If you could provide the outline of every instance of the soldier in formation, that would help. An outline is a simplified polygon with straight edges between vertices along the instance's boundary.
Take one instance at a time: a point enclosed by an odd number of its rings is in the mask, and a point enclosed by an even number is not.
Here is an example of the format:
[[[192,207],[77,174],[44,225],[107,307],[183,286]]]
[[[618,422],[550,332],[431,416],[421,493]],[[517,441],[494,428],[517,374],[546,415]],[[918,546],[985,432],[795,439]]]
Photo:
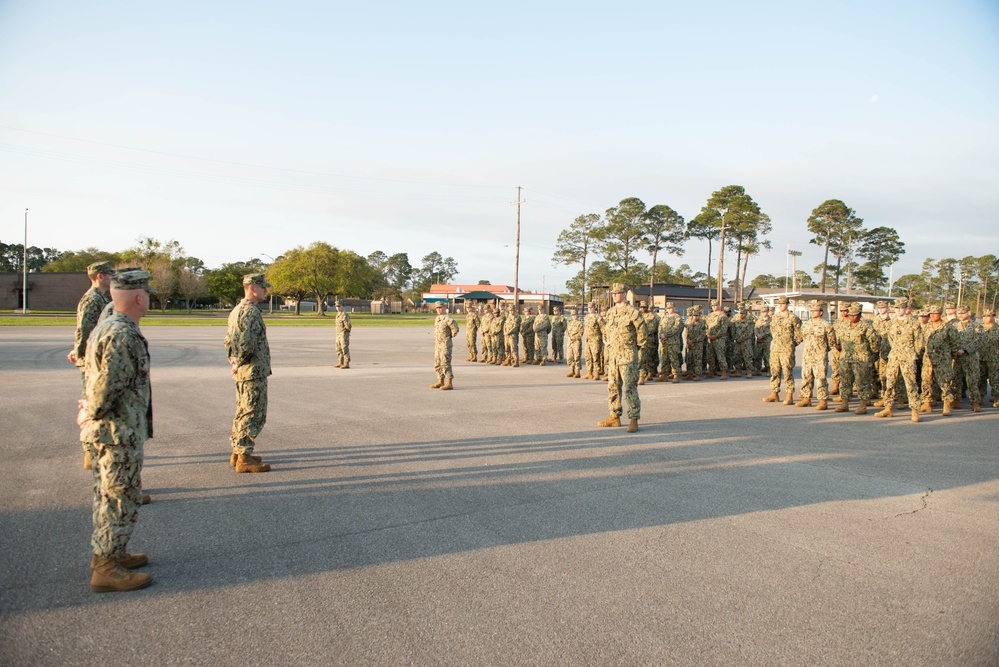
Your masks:
[[[492,346],[491,353],[490,364],[495,365],[502,365],[505,353],[504,329],[506,316],[506,312],[501,306],[497,306],[490,322],[490,341]]]
[[[466,343],[469,355],[469,357],[465,360],[473,363],[478,361],[477,336],[481,321],[477,308],[469,308],[466,317]]]
[[[707,332],[707,363],[709,376],[720,376],[720,380],[726,380],[728,376],[728,362],[726,355],[729,321],[717,300],[711,300],[712,311],[707,317],[705,321]]]
[[[585,337],[585,351],[586,379],[599,380],[602,368],[601,361],[602,357],[603,325],[603,320],[598,311],[596,304],[590,304],[584,323]]]
[[[535,364],[544,366],[548,356],[548,337],[551,330],[551,321],[546,313],[540,309],[534,320],[533,327],[535,342]]]
[[[606,359],[608,378],[608,394],[609,418],[598,423],[602,427],[616,427],[621,425],[622,405],[622,392],[628,404],[628,413],[629,422],[627,433],[637,432],[640,417],[641,405],[637,388],[639,376],[639,350],[644,347],[647,336],[645,321],[638,310],[625,301],[626,287],[621,284],[615,284],[610,287],[614,305],[608,312],[603,330],[607,338]]]
[[[665,304],[666,314],[661,318],[658,335],[661,348],[661,368],[658,380],[664,381],[670,378],[672,383],[678,383],[682,374],[682,368],[683,322],[672,301]]]
[[[823,318],[823,305],[817,300],[810,303],[811,318],[801,326],[804,347],[802,369],[802,385],[800,397],[797,407],[810,407],[814,387],[818,403],[817,410],[827,410],[828,390],[827,378],[829,351],[836,348],[837,342],[833,327]]]
[[[647,381],[652,381],[656,375],[658,364],[658,353],[659,343],[658,332],[660,317],[655,313],[650,311],[647,303],[643,301],[640,306],[642,318],[645,323],[647,336],[645,345],[640,351],[639,384],[643,385]]]
[[[982,397],[979,393],[980,360],[979,356],[980,336],[978,329],[971,321],[970,308],[965,304],[956,309],[957,318],[951,325],[955,331],[958,342],[958,348],[955,352],[953,365],[954,381],[952,409],[960,408],[961,385],[967,389],[973,412],[981,412]]]
[[[919,423],[918,401],[919,389],[916,379],[916,359],[923,354],[923,341],[921,337],[919,325],[906,315],[906,301],[900,300],[895,302],[896,308],[895,316],[891,319],[885,331],[889,341],[889,353],[885,379],[885,390],[882,401],[884,409],[874,416],[881,418],[893,417],[893,409],[900,378],[904,385],[907,396],[911,402],[911,422]]]
[[[90,587],[93,592],[129,591],[144,588],[152,582],[151,575],[134,571],[149,561],[145,554],[128,554],[127,546],[138,517],[138,508],[142,504],[141,473],[144,443],[153,436],[149,354],[147,342],[137,324],[148,310],[150,294],[156,293],[149,283],[149,273],[145,271],[115,273],[111,283],[111,298],[115,305],[114,311],[91,331],[84,356],[85,366],[86,398],[81,402],[77,422],[81,429],[81,441],[91,443],[94,449],[92,466],[94,482],[91,575]]]
[[[228,328],[224,343],[236,387],[236,408],[231,435],[231,448],[230,465],[234,466],[237,473],[262,473],[270,470],[270,465],[262,463],[262,458],[254,454],[255,440],[266,422],[268,378],[271,374],[270,357],[265,324],[258,306],[266,297],[267,289],[271,286],[264,278],[264,274],[249,274],[243,277],[244,298],[231,312],[228,318]]]
[[[801,323],[799,318],[789,311],[789,299],[785,295],[778,298],[779,309],[770,320],[770,330],[772,338],[770,360],[770,380],[771,394],[765,398],[763,402],[778,402],[782,379],[785,386],[786,396],[784,404],[789,405],[793,404],[794,384],[793,372],[796,346],[802,342]]]
[[[760,318],[757,319],[755,326],[756,342],[755,346],[756,352],[756,367],[758,371],[765,373],[769,376],[770,372],[769,364],[771,343],[772,339],[770,328],[771,319],[773,314],[773,308],[764,305]]]
[[[701,310],[699,306],[691,306],[687,311],[688,318],[685,325],[686,337],[686,350],[685,354],[686,370],[685,379],[696,381],[700,381],[703,374],[703,350],[707,334],[705,324],[701,320]]]
[[[887,301],[879,300],[876,304],[877,311],[871,322],[879,338],[879,356],[874,360],[874,367],[872,371],[873,385],[873,392],[872,397],[876,398],[882,395],[885,387],[885,380],[887,369],[887,361],[890,350],[890,344],[887,334],[887,329],[890,323],[890,316]]]
[[[486,305],[480,322],[482,335],[482,358],[478,363],[483,363],[492,364],[493,346],[491,330],[493,317],[493,310],[491,305]]]
[[[840,378],[840,349],[834,348],[832,352],[832,387],[830,393],[831,397],[839,394]],[[840,327],[849,325],[849,305],[845,302],[840,302],[838,307],[839,317],[833,323],[834,331],[838,331]]]
[[[524,356],[521,362],[527,364],[534,364],[535,354],[534,321],[535,317],[532,307],[528,307],[525,315],[521,324],[521,332],[523,340]]]
[[[991,388],[992,407],[999,408],[999,397],[997,393],[999,385],[999,329],[995,325],[995,310],[986,308],[983,312],[983,322],[981,328],[981,345],[980,349],[981,365],[979,392],[983,400],[987,394],[987,389]]]
[[[849,401],[852,388],[856,382],[858,396],[860,403],[855,414],[866,414],[872,393],[872,379],[873,361],[877,359],[880,348],[880,342],[874,327],[869,321],[861,319],[862,310],[860,304],[851,304],[848,312],[850,319],[849,325],[841,327],[836,333],[837,344],[841,353],[840,358],[841,367],[840,404],[836,409],[837,413],[849,411]]]
[[[430,388],[434,389],[453,390],[452,352],[452,340],[458,333],[459,329],[452,317],[444,312],[444,303],[437,303],[435,307],[437,314],[434,325],[435,351],[434,361],[437,380]]]
[[[522,315],[517,311],[512,310],[506,316],[503,329],[505,349],[505,356],[503,365],[514,367],[519,367],[520,363],[519,358],[519,340]]]
[[[580,321],[578,311],[573,310],[569,321],[566,328],[566,336],[568,341],[568,345],[566,351],[566,357],[569,368],[566,377],[580,378],[580,362],[582,351],[582,343],[584,331],[584,326],[582,321]]]
[[[91,334],[104,310],[111,302],[109,293],[113,271],[109,262],[98,262],[87,266],[87,273],[92,286],[80,299],[77,309],[77,322],[73,347],[67,356],[68,360],[80,369],[81,377],[82,394],[85,399],[86,383],[85,372],[87,343]],[[91,469],[93,457],[93,444],[81,439],[84,456],[83,465],[85,469]]]
[[[919,410],[920,414],[927,414],[932,412],[934,392],[939,391],[942,398],[942,415],[950,416],[954,398],[952,392],[953,382],[953,360],[960,346],[957,334],[954,328],[942,320],[942,311],[939,305],[928,306],[929,321],[922,328],[924,355],[921,381],[922,395],[922,404]]]
[[[554,311],[554,315],[551,319],[551,337],[552,350],[551,359],[553,363],[565,363],[564,340],[567,325],[567,321],[560,308],[555,306]]]
[[[754,373],[754,364],[753,341],[755,337],[755,322],[749,318],[749,304],[743,304],[736,319],[730,323],[730,339],[732,343],[732,353],[730,364],[735,374],[743,370],[746,378],[751,378]]]
[[[345,312],[341,301],[338,298],[335,303],[336,314],[336,350],[338,361],[335,367],[343,369],[348,369],[350,360],[349,343],[352,326],[349,314]]]

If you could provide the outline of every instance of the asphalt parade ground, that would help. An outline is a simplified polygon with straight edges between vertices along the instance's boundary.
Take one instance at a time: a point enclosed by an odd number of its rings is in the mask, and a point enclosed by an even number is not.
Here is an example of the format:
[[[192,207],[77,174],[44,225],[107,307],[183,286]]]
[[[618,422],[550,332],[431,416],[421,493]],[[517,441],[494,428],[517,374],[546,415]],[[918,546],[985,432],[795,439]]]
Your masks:
[[[4,327],[0,330],[0,555],[0,665],[944,665],[999,665],[999,410],[934,414],[913,425],[906,410],[889,420],[762,403],[769,386],[764,378],[643,385],[640,432],[595,427],[608,414],[605,383],[566,378],[567,366],[505,368],[465,362],[464,329],[455,340],[455,391],[435,391],[431,328],[357,328],[351,340],[351,369],[336,369],[332,328],[271,328],[272,360],[268,420],[255,449],[274,469],[266,474],[236,474],[227,463],[235,394],[218,327],[150,327],[155,438],[146,444],[143,485],[154,501],[142,508],[129,550],[149,554],[153,586],[137,592],[94,594],[89,589],[92,477],[83,467],[75,418],[80,373],[66,361],[72,328]]]

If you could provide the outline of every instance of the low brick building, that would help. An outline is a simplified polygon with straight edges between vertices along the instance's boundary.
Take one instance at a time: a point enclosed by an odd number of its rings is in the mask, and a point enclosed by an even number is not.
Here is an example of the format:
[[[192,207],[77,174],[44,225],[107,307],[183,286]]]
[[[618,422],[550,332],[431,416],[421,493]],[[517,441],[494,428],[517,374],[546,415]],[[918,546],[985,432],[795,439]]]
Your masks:
[[[27,281],[28,295],[28,311],[64,310],[75,311],[80,298],[90,287],[90,281],[86,273],[28,273]],[[22,302],[23,274],[19,273],[3,272],[0,276],[0,310],[20,310],[23,306]]]

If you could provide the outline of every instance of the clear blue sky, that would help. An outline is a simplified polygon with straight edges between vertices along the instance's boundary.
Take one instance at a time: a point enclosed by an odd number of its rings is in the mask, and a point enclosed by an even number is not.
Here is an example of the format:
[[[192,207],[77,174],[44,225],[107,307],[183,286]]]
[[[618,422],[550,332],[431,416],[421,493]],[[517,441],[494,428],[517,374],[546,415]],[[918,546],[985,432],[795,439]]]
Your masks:
[[[989,0],[934,2],[510,2],[487,8],[464,2],[91,2],[0,0],[0,240],[21,242],[25,207],[29,212],[29,244],[75,251],[88,246],[124,250],[141,235],[177,241],[211,267],[322,240],[358,252],[408,252],[414,266],[431,250],[456,259],[462,282],[512,283],[516,185],[524,186],[521,287],[559,291],[579,267],[551,266],[555,238],[580,213],[600,213],[627,196],[670,206],[690,220],[715,189],[742,184],[773,220],[772,251],[751,261],[748,273],[784,273],[787,245],[805,252],[798,267],[808,269],[822,261],[821,249],[808,243],[805,219],[825,199],[842,199],[872,226],[895,226],[908,249],[895,274],[917,271],[924,258],[999,253],[999,3]],[[684,256],[665,260],[706,270],[707,244],[691,241]]]

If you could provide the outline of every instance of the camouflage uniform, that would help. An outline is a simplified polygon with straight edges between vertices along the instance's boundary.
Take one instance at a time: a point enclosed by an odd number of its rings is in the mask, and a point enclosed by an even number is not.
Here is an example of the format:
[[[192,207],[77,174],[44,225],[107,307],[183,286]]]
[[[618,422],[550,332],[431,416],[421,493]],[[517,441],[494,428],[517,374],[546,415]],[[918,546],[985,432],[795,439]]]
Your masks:
[[[904,383],[906,395],[913,404],[913,409],[918,408],[919,389],[916,380],[916,359],[923,354],[923,342],[918,324],[907,318],[900,320],[896,317],[890,320],[886,330],[889,341],[889,353],[885,379],[885,390],[883,405],[888,408],[893,408],[900,375]]]
[[[687,374],[690,379],[699,380],[703,373],[703,347],[706,336],[706,324],[699,319],[700,311],[693,307],[688,310],[688,319],[685,325],[686,335],[686,351],[685,358]],[[694,316],[698,316],[698,321],[694,321]]]
[[[503,333],[505,324],[506,314],[502,309],[497,309],[490,324],[490,329],[491,341],[493,346],[492,350],[490,363],[494,365],[501,365],[505,354],[505,342]]]
[[[964,350],[965,354],[954,357],[953,372],[955,379],[955,387],[958,383],[958,378],[967,388],[969,399],[974,407],[980,406],[982,398],[979,392],[980,362],[979,352],[980,344],[980,337],[976,326],[968,322],[955,320],[953,325],[958,342],[957,348]],[[954,400],[960,400],[960,394],[954,391]]]
[[[552,358],[554,362],[565,361],[564,344],[564,337],[566,332],[567,322],[565,316],[560,313],[551,318],[551,332]]]
[[[756,335],[756,362],[757,370],[769,373],[770,348],[771,348],[772,337],[770,328],[771,322],[771,316],[769,314],[760,316],[755,325]]]
[[[551,323],[547,314],[540,312],[534,319],[535,347],[535,361],[540,365],[544,365],[546,361],[548,353],[548,335],[551,330]]]
[[[953,354],[960,346],[955,329],[941,320],[937,322],[931,321],[922,326],[924,350],[922,385],[923,412],[927,409],[933,399],[934,385],[939,388],[946,406],[953,401],[952,387],[953,371]]]
[[[837,348],[833,348],[831,358],[833,388],[831,394],[834,395],[838,394],[841,380],[840,369],[841,366],[840,361],[841,351]],[[839,334],[839,331],[842,326],[849,326],[849,318],[842,315],[847,312],[848,308],[843,308],[840,312],[840,317],[832,323],[834,333]],[[852,388],[848,389],[852,392]]]
[[[438,313],[434,325],[435,349],[434,362],[436,375],[441,385],[448,386],[453,379],[452,360],[452,339],[459,333],[459,328],[453,319],[447,313]]]
[[[86,352],[86,419],[81,432],[81,439],[93,443],[95,449],[93,471],[94,484],[92,549],[95,556],[104,559],[118,559],[126,555],[127,544],[134,528],[142,498],[141,485],[141,472],[144,442],[153,436],[148,345],[137,324],[123,313],[113,313],[92,331]]]
[[[885,379],[887,368],[887,361],[890,350],[890,344],[887,333],[887,329],[890,323],[890,316],[886,316],[879,312],[872,320],[872,325],[879,337],[880,345],[879,354],[873,361],[873,367],[874,393],[883,393],[885,386]],[[878,301],[877,304],[879,311],[887,306],[886,301]]]
[[[503,328],[505,351],[504,365],[519,367],[519,341],[521,322],[521,316],[519,312],[511,312],[506,315]]]
[[[603,333],[603,321],[599,314],[594,309],[587,314],[584,321],[585,339],[585,363],[588,377],[595,379],[599,377],[601,370],[601,353]]]
[[[659,333],[659,338],[661,342],[661,377],[670,376],[678,380],[682,374],[682,361],[681,357],[683,329],[683,321],[678,313],[667,314],[660,320]]]
[[[532,309],[528,307],[528,312],[523,318],[521,325],[521,332],[523,340],[524,352],[524,357],[521,362],[528,364],[533,364],[535,359],[534,322],[535,316]]]
[[[493,346],[491,330],[492,322],[494,316],[491,308],[487,308],[481,319],[482,345],[483,349],[482,354],[482,362],[487,363],[492,363]]]
[[[737,371],[741,369],[745,371],[747,377],[751,377],[754,370],[753,348],[752,343],[755,337],[755,324],[747,317],[743,320],[741,312],[738,320],[731,321],[730,330],[730,339],[733,345],[733,353],[730,362],[730,366]]]
[[[566,358],[569,370],[575,377],[579,377],[580,371],[580,361],[582,350],[582,343],[584,331],[584,325],[576,316],[568,321],[566,332],[568,341],[568,345],[566,351]]]
[[[878,335],[869,321],[862,319],[855,324],[851,322],[836,331],[837,342],[840,347],[841,381],[841,399],[845,405],[849,399],[852,387],[856,384],[859,399],[865,404],[870,401],[873,389],[872,384],[873,380],[872,375],[873,366],[872,361],[878,358],[880,343]]]
[[[80,369],[81,379],[81,396],[86,399],[86,376],[85,371],[87,343],[105,308],[111,304],[110,297],[95,287],[91,287],[83,296],[77,306],[77,324],[73,349],[76,358],[75,365]],[[95,450],[94,444],[81,439],[81,445],[85,455],[84,463],[86,467],[88,456],[92,466]]]
[[[771,319],[770,328],[772,338],[770,360],[770,385],[772,394],[779,394],[782,378],[789,398],[794,392],[794,379],[793,370],[795,362],[795,347],[802,342],[801,320],[789,311],[777,311]]]
[[[477,335],[481,322],[480,318],[475,310],[471,309],[467,312],[466,321],[466,343],[469,354],[467,361],[477,361],[478,354],[477,345]]]
[[[999,368],[999,329],[993,320],[990,327],[988,323],[982,325],[981,334],[981,345],[979,353],[982,365],[985,370],[980,376],[979,392],[983,399],[987,393],[987,384],[991,386],[993,406],[999,408]],[[985,309],[985,315],[990,317],[994,316],[994,311]]]
[[[709,375],[720,374],[727,377],[728,369],[728,362],[726,356],[729,320],[722,310],[709,313],[704,321],[707,332],[707,363]]]
[[[271,374],[270,357],[265,325],[259,306],[245,297],[230,313],[228,319],[228,330],[224,343],[228,358],[236,360],[236,409],[231,434],[232,451],[234,455],[252,454],[256,439],[265,424],[267,408],[267,379]]]
[[[336,351],[339,364],[344,367],[348,366],[350,361],[349,343],[352,326],[349,315],[344,311],[338,311],[336,317]]]
[[[817,398],[821,403],[829,399],[827,377],[829,351],[836,348],[837,342],[833,327],[823,317],[810,319],[801,325],[801,329],[804,347],[802,370],[802,385],[800,395],[802,403],[809,404],[814,384]]]
[[[639,367],[640,377],[640,382],[649,379],[653,378],[656,374],[658,363],[658,346],[659,340],[657,334],[660,321],[659,316],[652,312],[640,312],[646,327],[646,342],[640,351],[640,363]]]
[[[637,388],[639,376],[639,350],[646,344],[647,334],[645,322],[638,310],[626,303],[616,305],[609,309],[603,329],[607,336],[606,361],[608,376],[608,405],[611,416],[619,418],[623,413],[621,397],[622,390],[628,403],[628,419],[640,419],[641,405]]]

